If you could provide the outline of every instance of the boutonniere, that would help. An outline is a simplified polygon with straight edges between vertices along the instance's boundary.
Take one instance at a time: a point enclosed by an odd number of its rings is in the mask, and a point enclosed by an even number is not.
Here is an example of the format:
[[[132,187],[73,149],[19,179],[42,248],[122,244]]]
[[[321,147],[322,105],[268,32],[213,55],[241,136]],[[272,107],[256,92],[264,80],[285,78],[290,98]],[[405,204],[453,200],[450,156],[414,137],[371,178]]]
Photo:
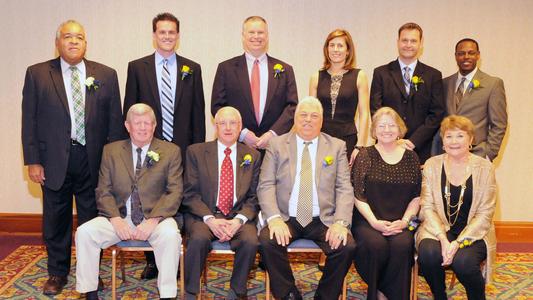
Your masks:
[[[91,77],[87,77],[85,81],[85,84],[88,89],[89,90],[94,89],[92,90],[97,90],[100,86],[100,81],[95,79],[94,77],[90,76]]]
[[[420,225],[421,221],[417,216],[413,216],[409,219],[408,226],[408,230],[411,231],[415,231],[419,225]]]
[[[476,89],[480,87],[480,81],[475,79],[473,80],[469,83],[468,88],[470,90]]]
[[[241,167],[245,166],[244,167],[248,166],[253,163],[253,159],[251,155],[249,154],[245,154],[240,165],[240,167]]]
[[[281,73],[283,73],[285,71],[283,65],[282,65],[278,63],[279,64],[275,64],[273,68],[274,72],[274,78],[279,78],[281,77]]]
[[[185,65],[183,65],[181,69],[181,80],[184,80],[185,78],[193,73],[193,71],[189,66]]]
[[[154,151],[148,151],[147,154],[146,154],[149,159],[147,161],[147,166],[148,168],[152,166],[157,162],[159,161],[160,157],[159,153],[158,153]]]
[[[324,158],[322,163],[324,167],[325,167],[329,166],[333,164],[334,160],[332,156],[328,156],[324,157]]]
[[[413,76],[411,80],[411,82],[412,84],[415,89],[415,91],[418,91],[418,85],[424,83],[424,81],[421,77],[417,76]]]
[[[457,243],[459,243],[459,248],[464,248],[469,246],[473,244],[473,242],[471,238],[465,238],[461,241]]]

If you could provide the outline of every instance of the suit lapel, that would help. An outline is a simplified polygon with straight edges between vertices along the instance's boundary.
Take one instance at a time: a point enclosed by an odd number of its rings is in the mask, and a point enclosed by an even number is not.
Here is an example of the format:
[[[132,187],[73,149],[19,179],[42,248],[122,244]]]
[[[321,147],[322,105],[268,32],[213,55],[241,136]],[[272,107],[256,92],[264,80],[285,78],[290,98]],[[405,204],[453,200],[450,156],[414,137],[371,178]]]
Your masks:
[[[208,177],[210,181],[209,186],[213,187],[212,189],[213,193],[213,197],[208,197],[213,200],[212,207],[216,207],[216,201],[218,193],[218,157],[217,140],[210,142],[209,141],[206,145],[204,154],[205,164],[207,167]]]
[[[241,199],[246,190],[244,191],[242,190],[242,186],[241,179],[244,175],[244,167],[246,166],[240,167],[241,162],[241,158],[245,155],[243,147],[241,144],[237,143],[236,164],[236,174],[235,178],[236,182],[236,196],[237,202]],[[250,165],[251,166],[247,166],[247,168],[252,166]]]
[[[175,88],[175,96],[174,107],[174,111],[176,111],[179,106],[179,103],[182,95],[183,89],[183,80],[187,80],[185,77],[182,81],[181,72],[181,71],[183,64],[181,57],[176,54],[176,64],[177,72]],[[190,77],[188,80],[191,80]],[[192,70],[193,72],[196,70]]]
[[[145,157],[137,180],[140,180],[145,173],[148,172],[148,162],[150,159],[147,154]],[[158,148],[159,150],[159,142],[157,139],[153,138],[151,142],[147,153],[151,151],[158,153],[159,153]],[[158,162],[154,162],[152,163],[156,163]]]
[[[152,95],[152,98],[157,105],[155,106],[156,115],[162,116],[161,107],[158,84],[157,83],[157,78],[158,74],[156,73],[155,60],[155,54],[153,54],[144,60],[145,68],[145,73],[147,78],[148,84],[150,87]]]
[[[235,70],[236,76],[240,85],[240,89],[243,97],[254,117],[253,119],[255,120],[255,114],[251,92],[250,80],[248,75],[248,71],[245,54],[244,54],[235,62]]]
[[[329,149],[328,142],[324,136],[320,135],[318,140],[318,144],[316,156],[315,161],[315,184],[318,191],[321,172],[323,167],[323,160],[327,154],[327,150]]]
[[[58,56],[58,58],[52,61],[50,65],[50,73],[56,92],[68,115],[70,116],[67,97],[63,80],[60,62],[60,58]]]
[[[447,103],[447,107],[449,114],[457,114],[458,110],[455,103],[456,101],[455,97],[456,92],[455,87],[457,82],[458,74],[459,73],[455,73],[450,79],[446,88],[447,88],[447,97],[446,101]]]
[[[86,125],[91,117],[91,113],[95,103],[97,103],[97,94],[98,90],[85,86],[85,119],[84,121]],[[98,80],[98,76],[96,75],[96,71],[95,66],[92,62],[85,60],[86,72],[86,78],[91,77],[95,78],[95,80]],[[82,86],[86,80],[80,78]]]
[[[264,111],[263,114],[263,119],[272,101],[272,99],[277,89],[279,81],[282,78],[274,78],[274,63],[273,59],[268,56],[267,55],[268,69],[268,85],[267,94]]]
[[[126,170],[132,181],[136,180],[135,179],[135,176],[133,168],[133,162],[132,151],[131,142],[129,139],[123,141],[121,157],[124,164]]]
[[[413,76],[416,76],[423,81],[424,79],[425,68],[423,64],[419,61],[418,61],[416,65],[415,69],[413,72]],[[419,91],[419,90],[424,87],[422,86],[427,83],[421,83],[417,84],[417,88],[416,89],[412,83],[412,85],[410,89],[409,98],[412,99]]]
[[[292,187],[294,184],[296,174],[296,167],[298,158],[297,155],[296,135],[295,133],[291,133],[291,134],[287,136],[287,141],[286,141],[288,149],[287,150],[288,155],[289,153],[289,158],[290,174],[291,182],[290,186]]]
[[[397,60],[390,63],[389,64],[389,70],[390,74],[393,79],[394,82],[401,93],[402,97],[406,99],[408,98],[408,95],[406,91],[405,86],[403,79],[402,72],[400,68],[399,61]]]

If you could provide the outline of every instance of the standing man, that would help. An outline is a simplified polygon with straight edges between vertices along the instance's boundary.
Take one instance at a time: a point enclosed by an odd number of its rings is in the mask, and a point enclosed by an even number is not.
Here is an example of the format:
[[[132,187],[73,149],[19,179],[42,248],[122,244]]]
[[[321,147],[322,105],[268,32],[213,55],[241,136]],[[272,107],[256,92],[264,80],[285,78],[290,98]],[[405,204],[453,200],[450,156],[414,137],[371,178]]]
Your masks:
[[[28,175],[33,182],[41,184],[43,195],[43,238],[47,249],[49,278],[44,285],[43,291],[44,295],[58,295],[66,284],[70,268],[72,235],[72,200],[75,195],[78,220],[80,225],[93,218],[97,215],[94,190],[97,186],[98,174],[103,146],[109,142],[120,139],[124,136],[118,81],[116,71],[101,64],[84,59],[86,48],[86,36],[83,26],[75,20],[68,20],[60,25],[56,33],[55,44],[59,54],[58,58],[31,66],[27,69],[23,91],[22,110],[22,139],[24,158],[24,164],[28,166]]]
[[[269,40],[268,26],[265,19],[259,16],[250,16],[243,22],[242,39],[245,54],[230,59],[219,64],[214,80],[211,104],[211,112],[213,117],[222,106],[233,106],[241,113],[243,124],[243,129],[238,140],[253,148],[264,150],[273,136],[283,134],[289,131],[293,124],[294,109],[298,101],[297,96],[297,89],[293,70],[290,65],[266,54]]]
[[[296,286],[287,255],[287,247],[292,241],[302,238],[311,239],[318,244],[327,257],[326,263],[314,299],[337,299],[341,291],[344,278],[351,264],[355,250],[355,242],[349,231],[354,205],[354,196],[350,178],[345,142],[320,132],[323,118],[323,111],[320,101],[313,97],[306,97],[297,106],[295,116],[295,131],[272,139],[265,156],[261,169],[258,191],[259,204],[268,224],[260,233],[261,250],[265,265],[271,279],[272,292],[276,298],[287,299],[303,299]]]
[[[176,145],[164,142],[153,137],[156,124],[155,114],[147,104],[135,104],[128,109],[125,125],[131,139],[114,142],[105,146],[98,185],[96,192],[99,216],[79,227],[76,233],[77,256],[76,281],[76,290],[81,293],[86,293],[87,300],[98,299],[97,293],[100,251],[123,240],[137,240],[148,241],[154,250],[156,263],[161,271],[158,278],[157,283],[161,299],[174,299],[177,294],[177,282],[176,275],[178,270],[181,240],[179,229],[173,217],[180,206],[183,192],[181,154],[180,150]]]
[[[229,241],[232,249],[235,253],[235,261],[227,299],[246,299],[248,274],[254,262],[258,246],[256,222],[258,207],[256,192],[261,164],[259,152],[243,144],[237,142],[242,126],[239,112],[235,108],[227,106],[220,109],[215,116],[215,128],[218,140],[205,143],[196,144],[188,148],[183,206],[188,243],[185,259],[185,271],[186,299],[196,299],[200,284],[200,277],[205,265],[207,256],[211,249],[211,241],[217,239],[221,242]]]
[[[152,20],[153,42],[156,47],[155,53],[129,63],[123,111],[126,112],[134,103],[145,103],[152,107],[156,115],[157,125],[154,137],[174,143],[180,147],[183,157],[188,146],[195,143],[205,142],[205,105],[201,69],[200,65],[186,58],[176,54],[176,46],[179,41],[179,20],[173,15],[169,13],[160,13]],[[151,279],[157,277],[157,270],[154,259],[153,252],[146,252],[147,264],[141,275],[141,279]]]
[[[408,128],[405,138],[401,141],[406,148],[415,151],[418,155],[422,165],[430,156],[432,139],[440,124],[445,114],[445,108],[443,96],[442,73],[418,60],[419,51],[423,44],[423,30],[417,23],[406,23],[399,28],[397,45],[399,54],[398,59],[375,69],[371,86],[370,97],[372,115],[381,107],[386,106],[393,108],[402,117]]]
[[[470,119],[474,125],[474,142],[472,152],[493,161],[498,154],[507,128],[506,96],[503,82],[500,78],[491,76],[478,69],[477,63],[480,58],[480,52],[478,42],[468,37],[459,41],[455,47],[455,59],[459,68],[458,72],[444,79],[444,89],[448,115],[455,114],[464,116]]]

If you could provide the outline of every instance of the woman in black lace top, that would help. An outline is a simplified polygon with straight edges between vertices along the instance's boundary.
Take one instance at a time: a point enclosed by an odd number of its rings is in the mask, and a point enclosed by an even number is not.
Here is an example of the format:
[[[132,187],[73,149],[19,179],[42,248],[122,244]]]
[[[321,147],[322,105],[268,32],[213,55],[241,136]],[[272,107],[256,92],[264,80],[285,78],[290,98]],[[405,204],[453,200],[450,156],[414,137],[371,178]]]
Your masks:
[[[413,233],[407,229],[409,220],[418,213],[421,176],[419,161],[415,152],[404,148],[396,141],[402,138],[407,130],[403,121],[395,111],[388,107],[383,107],[373,115],[371,131],[373,138],[377,139],[377,145],[361,149],[356,158],[352,174],[352,181],[356,198],[352,224],[352,232],[357,244],[354,261],[356,269],[368,286],[368,292],[367,299],[409,299],[410,293],[410,279],[414,248]]]

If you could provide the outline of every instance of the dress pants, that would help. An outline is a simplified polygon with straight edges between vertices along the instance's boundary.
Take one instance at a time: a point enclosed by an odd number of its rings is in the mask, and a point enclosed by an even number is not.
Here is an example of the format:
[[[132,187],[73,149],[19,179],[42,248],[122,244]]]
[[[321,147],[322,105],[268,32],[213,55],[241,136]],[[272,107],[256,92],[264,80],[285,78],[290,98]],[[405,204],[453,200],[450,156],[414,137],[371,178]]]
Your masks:
[[[327,257],[322,276],[315,294],[315,299],[325,299],[329,300],[338,298],[342,291],[342,287],[345,276],[349,269],[351,264],[356,246],[355,242],[351,234],[348,234],[346,247],[341,244],[339,248],[333,250],[325,240],[325,238],[328,227],[322,223],[318,217],[313,218],[312,222],[305,227],[301,226],[293,216],[286,223],[291,234],[290,242],[303,238],[313,240],[320,247]],[[288,258],[287,247],[278,245],[276,238],[270,239],[269,227],[265,227],[261,232],[259,238],[261,246],[260,251],[271,280],[271,286],[273,295],[277,298],[281,298],[285,296],[295,288],[295,281]]]
[[[371,227],[367,222],[359,221],[359,223],[352,225],[352,232],[357,245],[354,258],[354,262],[356,269],[368,286],[367,299],[372,300],[377,298],[377,290],[381,291],[389,299],[401,299],[408,300],[410,296],[410,291],[411,271],[414,259],[414,240],[412,232],[405,230],[398,234],[391,236],[383,236],[382,233]]]
[[[76,276],[76,290],[81,293],[97,290],[99,269],[100,249],[105,249],[117,243],[121,240],[116,234],[112,225],[108,219],[104,217],[97,217],[79,227],[76,233],[76,251],[77,255]],[[159,272],[157,282],[159,293],[161,298],[167,298],[176,297],[177,293],[177,275],[181,243],[181,236],[174,218],[166,218],[158,224],[147,240],[153,248],[156,262]],[[131,227],[135,227],[128,216],[126,219]]]
[[[71,261],[73,198],[75,196],[78,224],[79,226],[97,216],[97,211],[95,199],[95,187],[92,183],[88,163],[86,147],[77,144],[71,146],[65,181],[59,190],[52,190],[42,185],[43,197],[43,239],[46,246],[48,258],[48,273],[52,275],[65,277],[69,274]]]
[[[200,277],[204,269],[207,257],[211,249],[211,242],[217,239],[206,224],[202,220],[194,218],[186,218],[187,250],[185,254],[185,283],[186,291],[191,294],[199,293]],[[239,295],[246,295],[247,291],[247,281],[250,270],[253,265],[259,244],[257,236],[257,229],[255,223],[251,222],[244,223],[230,241],[231,249],[235,252],[234,267],[230,282],[230,287]]]
[[[487,249],[484,240],[479,240],[467,247],[458,249],[453,259],[451,266],[459,281],[464,286],[467,293],[468,299],[477,300],[481,300],[486,299],[485,294],[485,281],[482,275],[480,264],[487,258]],[[430,287],[435,300],[443,300],[447,299],[445,282],[445,267],[441,266],[442,262],[441,246],[439,241],[431,239],[425,239],[420,242],[418,253],[418,262],[423,275]],[[447,234],[448,240],[453,241],[456,237],[449,232]]]

